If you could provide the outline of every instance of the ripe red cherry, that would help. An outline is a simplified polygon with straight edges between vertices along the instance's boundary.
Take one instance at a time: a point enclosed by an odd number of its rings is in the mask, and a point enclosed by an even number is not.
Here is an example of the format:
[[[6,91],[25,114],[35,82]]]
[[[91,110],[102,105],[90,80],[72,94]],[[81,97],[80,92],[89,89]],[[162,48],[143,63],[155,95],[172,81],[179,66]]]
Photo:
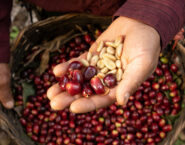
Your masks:
[[[88,43],[92,42],[91,41],[91,38],[87,33],[84,37],[85,41]]]
[[[83,76],[81,71],[79,70],[73,70],[70,74],[72,79],[74,82],[83,83]]]
[[[85,50],[88,49],[88,45],[83,43],[81,45],[80,43],[80,48],[81,50]]]
[[[142,97],[142,91],[136,91],[134,96],[135,96],[136,101],[137,100],[140,100]]]
[[[168,132],[172,130],[172,126],[170,125],[166,125],[162,128],[164,132]]]
[[[171,71],[176,72],[177,72],[178,68],[175,64],[172,64],[170,67]]]
[[[153,123],[151,126],[152,131],[157,132],[159,128],[157,123]]]
[[[66,85],[66,90],[69,94],[73,96],[80,93],[81,91],[81,84],[77,82],[68,82]]]
[[[144,136],[143,135],[141,132],[137,132],[136,135],[137,138],[140,139]]]
[[[159,103],[161,103],[163,99],[163,94],[160,92],[158,92],[156,98]]]
[[[148,81],[144,81],[143,84],[144,87],[150,87],[151,83]]]
[[[180,96],[176,96],[172,98],[173,103],[176,103],[180,101],[181,99],[181,97]]]
[[[160,86],[158,83],[153,83],[152,86],[153,90],[157,90],[155,91],[159,90]]]
[[[97,94],[101,94],[105,92],[105,89],[103,84],[100,79],[96,76],[97,77],[93,77],[90,82],[91,86],[94,90],[96,93]]]
[[[69,57],[72,58],[77,57],[80,53],[80,51],[75,50],[71,50],[69,54]]]
[[[114,74],[109,74],[105,76],[103,80],[106,86],[112,88],[110,87],[114,87],[115,86],[117,81],[116,82],[116,78]]]
[[[166,122],[164,119],[161,119],[159,122],[159,126],[161,127],[165,126]]]
[[[91,80],[91,78],[93,78],[97,73],[97,69],[93,66],[89,66],[84,70],[84,74],[82,75],[84,75],[84,79],[87,81]]]
[[[169,88],[167,84],[163,84],[161,87],[161,90],[164,91],[168,90]]]
[[[82,92],[82,94],[84,97],[88,97],[92,95],[93,94],[93,90],[91,86],[89,85],[91,84],[84,84]]]
[[[74,42],[70,42],[69,45],[72,49],[73,48],[75,47],[75,43]]]
[[[129,118],[130,115],[130,111],[126,110],[125,112],[124,110],[124,118]]]
[[[41,78],[37,76],[36,76],[34,80],[34,83],[37,85],[41,84]]]
[[[162,64],[161,66],[162,70],[168,70],[168,65],[166,64]]]
[[[74,61],[70,63],[68,69],[69,73],[71,70],[77,70],[75,69],[81,70],[83,68],[83,64],[81,62],[77,61]]]
[[[143,107],[143,106],[139,101],[135,101],[134,103],[136,108],[138,109],[142,109]]]
[[[155,72],[158,76],[162,76],[163,74],[162,70],[158,67],[157,67],[155,71]]]
[[[159,121],[160,120],[160,116],[155,112],[154,113],[153,111],[152,116],[155,121]]]
[[[69,82],[69,79],[67,75],[62,76],[59,80],[59,85],[62,91],[65,91],[66,89],[66,83]]]
[[[170,90],[173,91],[177,89],[177,85],[174,81],[173,83],[170,83]]]
[[[80,45],[82,41],[83,40],[79,37],[76,37],[75,39],[75,43],[78,45]]]
[[[161,139],[165,138],[166,134],[164,131],[161,131],[159,134],[159,135],[161,138]]]

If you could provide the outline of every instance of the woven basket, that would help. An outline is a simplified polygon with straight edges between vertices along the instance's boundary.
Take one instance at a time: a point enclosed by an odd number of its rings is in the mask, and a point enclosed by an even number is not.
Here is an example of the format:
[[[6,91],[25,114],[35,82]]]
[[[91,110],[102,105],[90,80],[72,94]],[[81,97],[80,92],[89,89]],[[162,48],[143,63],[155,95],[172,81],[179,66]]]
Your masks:
[[[20,72],[26,68],[32,62],[24,62],[25,56],[31,55],[29,50],[35,47],[39,47],[39,51],[37,54],[41,53],[48,49],[56,49],[57,45],[61,45],[61,43],[65,43],[69,40],[69,36],[76,35],[79,31],[84,32],[79,28],[89,25],[95,25],[99,26],[103,29],[106,29],[111,22],[112,21],[110,17],[98,17],[90,15],[82,14],[70,14],[57,17],[53,17],[36,23],[24,29],[19,35],[12,49],[13,50],[12,55],[11,64],[13,80],[12,83],[18,77],[20,77]],[[15,108],[12,110],[7,110],[1,106],[0,113],[0,127],[5,133],[5,134],[9,140],[11,137],[11,141],[4,145],[10,144],[25,145],[31,145],[35,143],[30,140],[25,133],[18,120],[18,117],[20,112],[19,108]],[[185,109],[183,109],[180,116],[176,121],[174,125],[173,129],[167,136],[159,145],[173,145],[178,136],[178,135],[185,125]],[[163,52],[170,56],[171,59],[178,57],[182,78],[184,78],[185,56],[185,51],[182,46],[171,53],[169,50]],[[31,57],[32,61],[36,58],[36,55]],[[56,45],[52,45],[52,42],[56,42]],[[183,95],[183,102],[185,101],[185,97]],[[185,88],[185,85],[182,85],[182,89]],[[60,40],[60,44],[57,44],[58,40]],[[37,68],[41,64],[37,64]],[[1,145],[1,140],[0,143]]]

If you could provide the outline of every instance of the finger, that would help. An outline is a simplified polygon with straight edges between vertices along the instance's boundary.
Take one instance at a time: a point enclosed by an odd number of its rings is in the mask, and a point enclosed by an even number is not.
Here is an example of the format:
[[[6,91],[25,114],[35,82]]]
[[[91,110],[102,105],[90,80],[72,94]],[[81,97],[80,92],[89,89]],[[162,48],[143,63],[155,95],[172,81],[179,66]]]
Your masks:
[[[4,107],[8,109],[10,109],[14,107],[14,102],[11,92],[10,94],[11,90],[7,88],[9,90],[4,91],[0,91],[0,100]]]
[[[88,98],[80,98],[75,101],[71,103],[73,104],[71,104],[70,107],[71,112],[76,113],[84,113],[92,111],[96,109],[96,107],[93,101]]]
[[[63,92],[54,97],[53,98],[50,102],[51,108],[55,110],[62,110],[70,105],[73,101],[79,97],[78,95],[74,96],[70,96],[67,92]]]
[[[86,58],[87,53],[85,53],[83,54],[77,58],[74,58],[69,61],[68,61],[64,63],[59,64],[54,67],[53,72],[57,78],[58,77],[59,77],[65,74],[67,70],[70,63],[74,61],[80,61],[81,58]]]
[[[74,113],[85,113],[93,111],[97,109],[106,107],[110,105],[115,102],[116,98],[115,100],[115,89],[111,89],[111,90],[108,95],[95,95],[89,98],[80,98],[74,101],[70,106],[70,110]]]
[[[48,89],[47,92],[47,96],[49,100],[53,99],[53,98],[62,92],[58,83],[56,84],[55,84]]]
[[[141,55],[139,58],[134,60],[130,63],[127,65],[126,70],[125,70],[123,75],[122,80],[119,84],[116,91],[116,97],[118,104],[123,105],[125,105],[126,104],[129,97],[138,87],[153,71],[156,65],[157,65],[157,61],[153,60],[153,61],[149,58],[148,60],[146,55],[145,57],[144,55],[145,61],[143,61],[143,57]]]
[[[59,64],[54,67],[53,72],[56,77],[60,77],[65,74],[68,68],[69,62],[67,62]]]
[[[114,88],[110,90],[109,94],[108,94],[104,96],[100,95],[96,95],[90,98],[94,103],[96,107],[96,109],[102,108],[106,107],[110,105],[116,101],[116,96],[115,98],[116,94],[115,96],[116,92],[116,88]]]

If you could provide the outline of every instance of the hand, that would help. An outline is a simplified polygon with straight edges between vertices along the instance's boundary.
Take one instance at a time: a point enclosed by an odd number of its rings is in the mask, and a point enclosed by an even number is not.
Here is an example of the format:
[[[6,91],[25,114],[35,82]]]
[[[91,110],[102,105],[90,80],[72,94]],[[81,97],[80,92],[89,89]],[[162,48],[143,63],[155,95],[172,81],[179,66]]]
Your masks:
[[[112,41],[116,39],[119,35],[125,36],[121,60],[122,62],[122,67],[124,70],[122,81],[114,88],[110,90],[109,94],[104,96],[100,95],[95,95],[89,98],[85,98],[80,96],[81,95],[71,96],[65,92],[61,92],[58,84],[56,84],[49,89],[47,93],[48,97],[50,100],[51,107],[56,110],[61,110],[70,105],[70,110],[75,113],[83,113],[95,110],[100,108],[105,107],[113,103],[117,100],[118,104],[122,105],[126,104],[129,97],[137,88],[154,70],[157,65],[160,51],[160,39],[159,35],[156,30],[149,26],[135,20],[123,17],[119,17],[108,27],[106,31],[102,33],[102,34],[91,47],[90,50],[91,52],[96,53],[97,43],[100,41]],[[72,60],[62,64],[57,65],[54,69],[54,74],[57,76],[62,76],[66,72],[68,65]],[[86,53],[79,57],[86,58]]]
[[[2,63],[0,63],[0,79],[1,77],[0,84],[0,100],[4,107],[8,108],[6,109],[11,109],[14,105],[14,101],[11,93],[10,84],[10,80],[11,76],[10,71],[8,64]]]

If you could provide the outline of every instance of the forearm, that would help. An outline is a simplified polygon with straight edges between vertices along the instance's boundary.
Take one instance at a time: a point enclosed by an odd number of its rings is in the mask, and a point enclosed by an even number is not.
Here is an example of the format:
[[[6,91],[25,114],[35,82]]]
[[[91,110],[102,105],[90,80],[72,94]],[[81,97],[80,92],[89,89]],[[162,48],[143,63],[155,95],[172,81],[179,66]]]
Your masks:
[[[115,16],[123,16],[135,19],[151,26],[157,30],[161,37],[162,43],[162,47],[165,47],[167,44],[175,35],[182,27],[184,25],[185,13],[185,1],[179,0],[160,0],[162,1],[154,0],[149,0],[151,1],[145,0],[127,0],[127,2],[123,5],[118,10],[115,14]]]
[[[10,53],[9,36],[10,19],[10,15],[12,4],[12,0],[0,0],[0,63],[8,63],[9,61]]]

